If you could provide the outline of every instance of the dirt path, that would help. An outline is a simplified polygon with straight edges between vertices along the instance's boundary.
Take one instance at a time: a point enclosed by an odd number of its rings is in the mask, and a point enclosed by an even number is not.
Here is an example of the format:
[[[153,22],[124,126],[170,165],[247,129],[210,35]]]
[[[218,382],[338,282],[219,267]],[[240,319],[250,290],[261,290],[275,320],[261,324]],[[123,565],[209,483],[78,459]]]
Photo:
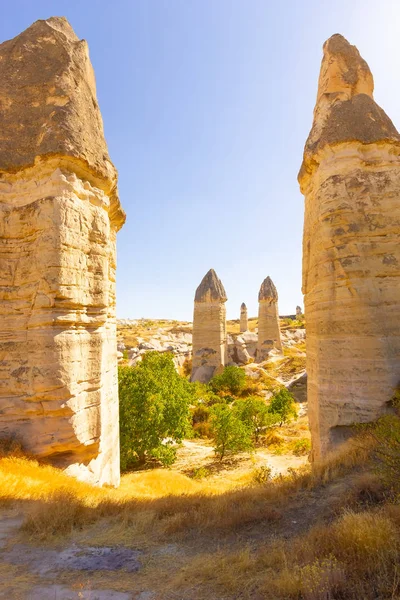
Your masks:
[[[204,440],[185,440],[182,445],[177,454],[177,460],[174,465],[173,470],[177,470],[187,475],[192,475],[196,469],[203,468],[207,470],[214,478],[224,479],[233,477],[238,479],[246,473],[262,466],[267,466],[271,468],[273,478],[278,475],[287,473],[288,469],[293,468],[297,469],[308,462],[307,456],[297,456],[290,454],[281,455],[275,454],[267,449],[263,448],[257,448],[254,453],[242,453],[226,459],[221,463],[215,456],[214,451],[211,443]]]

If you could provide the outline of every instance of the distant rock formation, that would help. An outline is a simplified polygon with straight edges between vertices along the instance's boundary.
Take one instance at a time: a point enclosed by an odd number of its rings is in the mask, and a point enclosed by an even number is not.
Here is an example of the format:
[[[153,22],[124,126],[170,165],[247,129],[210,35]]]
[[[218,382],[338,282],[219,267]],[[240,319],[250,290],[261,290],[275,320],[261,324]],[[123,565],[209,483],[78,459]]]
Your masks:
[[[248,317],[247,308],[245,303],[242,303],[240,313],[240,332],[242,333],[247,331],[248,329]]]
[[[1,121],[0,172],[0,437],[15,436],[33,454],[50,459],[56,465],[67,468],[68,472],[92,483],[119,485],[119,440],[115,306],[116,233],[126,220],[117,194],[117,173],[109,158],[103,132],[103,124],[96,97],[95,80],[86,42],[78,39],[65,18],[52,18],[35,23],[15,38],[0,45],[0,99]]]
[[[296,306],[296,316],[297,320],[298,318],[302,317],[302,308],[300,306]]]
[[[193,344],[192,381],[208,382],[215,374],[225,366],[227,359],[226,309],[225,304],[227,299],[225,290],[214,270],[210,269],[201,282],[195,293],[193,329]]]
[[[305,198],[305,216],[303,246],[303,288],[307,326],[307,363],[309,414],[314,458],[320,457],[350,435],[352,423],[373,421],[390,408],[390,401],[400,376],[400,136],[389,118],[373,99],[373,78],[368,66],[355,47],[340,35],[333,35],[324,46],[313,125],[305,146],[303,163],[299,175],[300,186]]]
[[[260,288],[258,300],[259,300],[258,332],[257,361],[260,362],[267,359],[270,352],[273,348],[281,352],[282,348],[279,322],[278,301],[278,294],[275,286],[269,275],[263,282]]]

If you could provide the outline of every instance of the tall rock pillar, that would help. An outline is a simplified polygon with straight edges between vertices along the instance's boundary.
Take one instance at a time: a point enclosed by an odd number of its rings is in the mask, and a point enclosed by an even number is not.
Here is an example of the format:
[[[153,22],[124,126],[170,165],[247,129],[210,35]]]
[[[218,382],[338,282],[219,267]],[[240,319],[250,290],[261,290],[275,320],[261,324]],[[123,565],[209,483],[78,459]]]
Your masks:
[[[390,409],[390,401],[400,376],[400,136],[389,118],[373,99],[373,78],[368,66],[355,47],[350,45],[341,35],[333,35],[324,46],[313,125],[305,146],[303,163],[299,175],[300,186],[305,198],[305,215],[303,245],[303,288],[307,329],[307,361],[309,413],[314,458],[318,458],[352,434],[349,426],[355,423],[372,421]]]
[[[198,287],[195,294],[193,326],[193,346],[192,381],[208,382],[216,373],[224,367],[227,361],[226,310],[225,303],[227,299],[225,290],[220,280],[213,269],[209,270]]]
[[[0,437],[16,437],[32,454],[47,458],[73,475],[92,483],[119,485],[119,439],[115,303],[116,235],[125,218],[118,199],[116,171],[108,156],[101,116],[96,97],[95,80],[86,42],[77,38],[68,22],[62,17],[37,22],[15,38],[0,45],[0,103],[1,125],[0,164]]]
[[[269,352],[273,349],[281,351],[282,349],[279,320],[278,301],[278,294],[275,286],[269,275],[263,282],[260,288],[258,300],[259,300],[258,330],[257,361],[260,362],[267,359]]]
[[[248,330],[248,315],[247,308],[245,303],[242,303],[240,311],[240,333],[244,332]]]

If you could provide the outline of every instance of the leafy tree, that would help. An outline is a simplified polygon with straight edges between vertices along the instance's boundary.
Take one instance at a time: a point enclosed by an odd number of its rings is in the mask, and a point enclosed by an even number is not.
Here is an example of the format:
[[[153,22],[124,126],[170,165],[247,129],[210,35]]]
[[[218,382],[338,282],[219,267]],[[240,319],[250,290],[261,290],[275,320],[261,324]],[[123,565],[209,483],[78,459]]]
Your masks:
[[[246,374],[242,368],[234,366],[227,366],[222,373],[213,377],[209,383],[211,390],[218,394],[232,394],[233,396],[237,395],[242,391],[246,384]]]
[[[285,388],[283,388],[273,396],[270,403],[268,408],[270,413],[275,414],[280,422],[281,427],[283,423],[287,423],[291,420],[297,416],[297,409],[294,400],[293,395]]]
[[[238,452],[252,449],[253,445],[251,439],[252,430],[248,425],[241,421],[234,410],[229,406],[225,404],[216,404],[211,409],[211,429],[214,439],[214,450],[221,460],[228,454],[233,454]]]
[[[270,412],[269,408],[263,399],[255,396],[236,401],[234,408],[240,420],[248,426],[249,426],[252,432],[252,437],[255,443],[258,443],[261,433],[274,425],[278,423],[279,416],[275,413]]]
[[[189,382],[176,372],[171,354],[154,352],[149,352],[144,355],[142,362],[136,367],[119,367],[120,434],[121,456],[121,466],[123,470],[152,458],[159,460],[164,465],[169,465],[174,462],[176,453],[173,444],[181,441],[189,429],[189,409],[191,398],[191,388]]]

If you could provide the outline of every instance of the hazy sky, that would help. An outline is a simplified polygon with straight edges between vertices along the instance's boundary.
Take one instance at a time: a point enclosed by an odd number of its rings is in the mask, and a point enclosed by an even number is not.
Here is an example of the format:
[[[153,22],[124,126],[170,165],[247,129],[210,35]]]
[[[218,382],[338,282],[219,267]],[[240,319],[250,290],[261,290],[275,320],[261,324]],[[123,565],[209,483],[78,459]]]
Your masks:
[[[139,317],[191,319],[195,289],[210,266],[216,270],[228,293],[228,318],[238,318],[240,304],[245,300],[251,315],[256,315],[258,290],[263,279],[270,274],[278,289],[280,314],[293,313],[297,304],[302,304],[301,283],[301,244],[303,220],[303,201],[297,182],[303,147],[311,125],[323,41],[334,33],[341,33],[358,48],[375,74],[375,98],[399,128],[400,124],[400,0],[273,0],[15,0],[3,2],[0,35],[1,41],[13,37],[36,20],[55,15],[67,17],[78,35],[88,41],[111,158],[118,169],[120,197],[128,219],[118,238],[117,313],[119,317]]]

